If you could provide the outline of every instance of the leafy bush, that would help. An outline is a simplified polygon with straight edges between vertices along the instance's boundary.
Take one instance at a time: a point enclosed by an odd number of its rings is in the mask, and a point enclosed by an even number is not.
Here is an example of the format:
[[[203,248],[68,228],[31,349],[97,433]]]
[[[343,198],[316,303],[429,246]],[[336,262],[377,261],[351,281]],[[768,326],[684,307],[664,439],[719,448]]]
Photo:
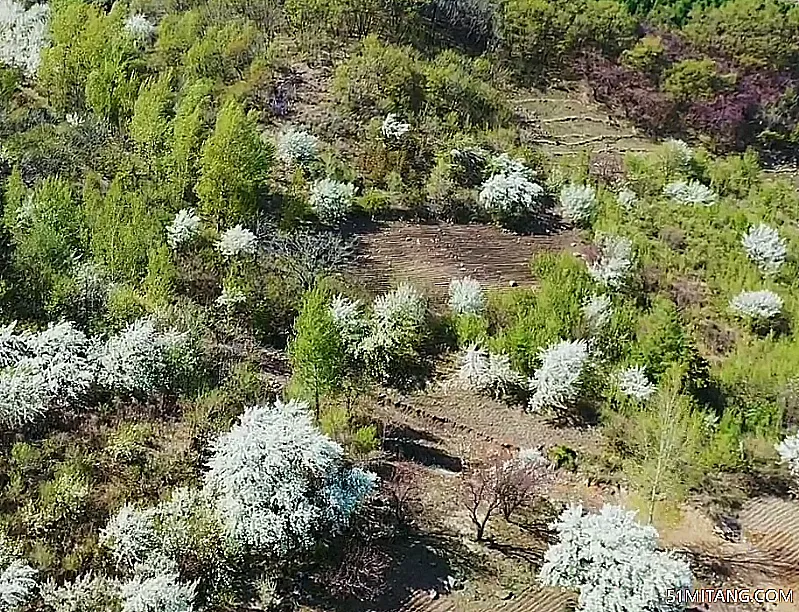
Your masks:
[[[664,45],[661,38],[655,35],[647,35],[642,38],[631,48],[627,50],[622,54],[621,59],[622,64],[632,69],[653,77],[657,77],[667,64]]]
[[[718,74],[716,63],[709,59],[696,60],[692,59],[685,59],[673,65],[666,70],[663,76],[662,88],[679,102],[683,103],[710,98],[723,87],[724,83],[735,76],[723,78]]]
[[[200,176],[195,188],[204,215],[220,222],[239,222],[255,214],[258,210],[261,198],[265,192],[273,157],[273,149],[263,141],[257,131],[254,116],[245,114],[244,109],[234,101],[229,101],[219,112],[213,134],[203,145],[199,166]]]

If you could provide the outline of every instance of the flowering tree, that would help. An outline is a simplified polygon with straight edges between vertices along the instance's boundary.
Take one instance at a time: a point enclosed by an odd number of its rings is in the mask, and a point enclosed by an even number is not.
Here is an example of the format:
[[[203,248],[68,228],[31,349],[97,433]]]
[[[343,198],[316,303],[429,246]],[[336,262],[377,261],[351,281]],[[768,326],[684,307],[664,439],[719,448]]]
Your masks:
[[[712,206],[717,202],[718,198],[717,194],[710,188],[697,181],[693,180],[687,181],[681,180],[667,184],[664,189],[664,195],[669,198],[681,204],[707,206]]]
[[[559,200],[559,210],[564,219],[572,223],[580,225],[586,223],[592,215],[597,205],[596,191],[591,185],[578,185],[573,183],[563,187],[560,193]]]
[[[375,475],[344,465],[342,448],[321,433],[313,424],[306,404],[294,401],[287,403],[278,401],[273,405],[261,405],[246,409],[235,426],[215,442],[204,479],[206,494],[215,500],[215,507],[231,543],[257,554],[261,554],[278,559],[286,559],[308,549],[320,535],[334,533],[344,528],[355,509],[374,488]]]
[[[333,225],[340,223],[349,213],[354,203],[355,187],[352,183],[346,183],[328,179],[323,179],[314,183],[311,189],[310,200],[311,207],[322,223]]]
[[[485,301],[483,291],[479,282],[469,277],[461,279],[452,279],[449,286],[449,306],[455,314],[472,314],[479,315],[483,310]]]
[[[390,113],[385,118],[381,127],[381,132],[384,138],[387,140],[396,142],[403,138],[408,132],[409,134],[411,128],[410,124],[400,121],[395,113]]]
[[[476,345],[472,345],[466,349],[459,359],[459,369],[456,376],[456,382],[474,390],[488,393],[497,398],[505,396],[524,385],[525,378],[511,366],[509,356],[502,354],[491,354],[483,350]]]
[[[154,527],[156,513],[153,508],[138,509],[126,503],[109,521],[101,533],[100,541],[112,550],[117,566],[122,569],[131,570],[139,563],[143,562],[156,548],[158,540]]]
[[[588,298],[582,306],[582,312],[589,330],[594,333],[598,332],[608,324],[613,313],[612,303],[610,297],[606,295],[593,295]]]
[[[762,223],[756,226],[751,226],[742,239],[742,243],[750,259],[768,276],[776,274],[787,258],[787,248],[785,240],[781,238],[776,229]]]
[[[783,463],[787,465],[793,477],[799,481],[799,432],[785,438],[779,443],[775,447]]]
[[[638,202],[638,197],[635,192],[628,188],[623,188],[618,192],[616,197],[618,201],[624,208],[629,210],[633,208]]]
[[[611,289],[619,289],[623,287],[629,276],[634,264],[634,259],[632,243],[628,238],[607,235],[600,238],[600,248],[599,255],[595,261],[589,263],[588,268],[590,275],[598,282]]]
[[[193,612],[196,584],[187,584],[179,582],[179,576],[175,573],[160,573],[151,577],[136,576],[130,581],[122,586],[121,591],[123,602],[122,612]]]
[[[230,257],[235,257],[241,255],[248,256],[254,255],[257,251],[258,245],[257,239],[254,233],[248,229],[244,228],[238,224],[223,233],[216,245],[218,250],[225,256]]]
[[[652,383],[646,375],[646,371],[644,366],[630,366],[617,374],[616,379],[620,392],[624,395],[639,400],[647,400],[653,395],[656,390],[656,386]]]
[[[783,302],[782,298],[773,292],[768,290],[763,290],[759,291],[744,291],[740,293],[731,300],[729,305],[732,311],[737,315],[757,321],[762,321],[774,318],[780,314],[783,306]]]
[[[109,612],[119,610],[121,606],[120,593],[121,584],[101,574],[92,575],[91,573],[78,577],[73,581],[68,581],[59,587],[54,581],[49,581],[42,586],[41,593],[44,603],[54,612]]]
[[[277,140],[277,154],[279,159],[288,165],[308,165],[317,159],[319,152],[319,139],[305,130],[290,129],[280,134]]]
[[[478,201],[485,211],[498,221],[505,221],[533,211],[539,206],[541,197],[544,192],[542,187],[529,179],[527,173],[519,171],[507,172],[502,172],[492,175],[482,184],[478,197]]]
[[[0,610],[9,611],[17,609],[28,601],[33,595],[37,585],[35,578],[37,572],[18,557],[12,547],[3,539],[0,543],[0,566],[2,570],[0,574]]]
[[[681,606],[668,603],[667,594],[672,589],[689,588],[693,581],[688,564],[658,550],[658,534],[654,527],[641,525],[636,521],[634,513],[613,505],[606,505],[597,513],[584,513],[581,505],[566,509],[552,526],[557,532],[559,541],[546,551],[539,577],[544,584],[579,590],[579,612],[640,612],[644,610],[656,612],[669,612],[679,610]]]
[[[181,209],[176,215],[172,223],[167,228],[167,241],[174,250],[192,241],[198,236],[201,229],[201,222],[200,218],[193,209]]]
[[[533,393],[529,404],[532,411],[539,411],[548,408],[552,408],[565,411],[578,395],[584,371],[589,359],[588,346],[584,340],[569,341],[563,340],[553,344],[540,353],[541,366],[534,374],[530,382],[530,386]]]
[[[0,0],[0,63],[21,68],[28,77],[33,77],[39,67],[41,50],[46,46],[48,39],[48,29],[49,7],[47,3],[35,3],[26,8],[24,4],[11,0]]]
[[[125,32],[136,41],[145,42],[149,41],[155,36],[156,28],[143,14],[137,13],[129,16],[125,22],[124,27]]]

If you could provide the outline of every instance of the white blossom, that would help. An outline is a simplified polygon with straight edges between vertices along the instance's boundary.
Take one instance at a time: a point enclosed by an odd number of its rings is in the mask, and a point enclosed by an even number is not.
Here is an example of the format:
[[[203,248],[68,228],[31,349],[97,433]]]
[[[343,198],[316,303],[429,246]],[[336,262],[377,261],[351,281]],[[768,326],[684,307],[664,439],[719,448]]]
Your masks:
[[[610,321],[613,311],[611,299],[608,295],[593,295],[586,300],[582,307],[582,311],[589,329],[593,332],[599,331]]]
[[[176,215],[169,227],[167,229],[167,239],[170,246],[175,249],[194,240],[199,235],[201,228],[201,219],[193,209],[181,209]]]
[[[398,140],[405,136],[409,132],[411,128],[410,124],[403,122],[397,118],[397,114],[391,113],[385,117],[381,127],[381,132],[384,138],[388,140]]]
[[[122,612],[193,612],[196,588],[196,584],[187,584],[179,582],[179,576],[175,574],[162,574],[146,578],[137,575],[129,582],[123,585],[121,590],[123,601]]]
[[[280,160],[289,165],[297,164],[302,165],[306,165],[317,159],[319,152],[319,139],[312,134],[304,130],[290,129],[281,134],[278,138],[277,143],[277,154]]]
[[[773,292],[768,290],[763,290],[759,291],[743,291],[733,298],[730,302],[730,309],[740,316],[756,319],[769,319],[775,317],[780,314],[783,306],[783,301],[781,297]]]
[[[682,140],[678,139],[668,139],[664,144],[667,150],[674,155],[679,165],[684,167],[692,161],[694,153],[690,146]]]
[[[349,213],[354,203],[355,187],[352,183],[345,183],[330,179],[323,179],[315,182],[312,187],[309,201],[312,209],[322,223],[333,225],[342,221]]]
[[[476,280],[469,277],[461,279],[452,279],[449,285],[449,306],[452,311],[458,315],[467,314],[479,314],[483,311],[485,303],[484,295],[480,283]]]
[[[129,16],[125,22],[124,27],[125,32],[134,39],[141,41],[148,41],[155,35],[156,28],[144,15],[136,13]]]
[[[654,527],[641,525],[636,521],[634,513],[616,506],[606,505],[597,513],[584,514],[581,506],[569,507],[552,526],[558,532],[558,542],[550,546],[544,556],[544,563],[540,571],[540,579],[546,585],[579,590],[578,608],[579,612],[642,612],[675,612],[685,606],[668,602],[668,591],[689,588],[693,581],[689,566],[668,553],[658,551],[658,534]]]
[[[617,374],[617,382],[620,392],[625,395],[640,400],[646,400],[650,398],[656,390],[656,386],[647,378],[645,367],[641,366],[631,366]]]
[[[363,316],[362,310],[362,303],[358,300],[351,300],[341,295],[338,295],[333,298],[330,308],[330,313],[333,321],[337,328],[342,339],[351,351],[361,341],[366,330],[367,323]]]
[[[794,478],[799,479],[799,432],[785,438],[779,443],[775,447],[780,456],[782,462],[786,464]]]
[[[498,174],[508,175],[515,174],[519,174],[530,181],[534,181],[535,177],[535,173],[528,167],[524,160],[517,158],[513,158],[508,154],[503,152],[491,159],[489,171],[491,175]]]
[[[222,291],[215,301],[215,304],[222,307],[230,307],[245,302],[247,298],[246,294],[242,290],[235,287],[223,287]]]
[[[573,183],[563,187],[560,192],[559,203],[560,214],[568,221],[577,224],[581,224],[588,221],[596,208],[597,204],[596,190],[590,185],[578,185]]]
[[[85,122],[85,118],[76,112],[66,113],[65,119],[66,123],[72,127],[77,127],[81,126]]]
[[[140,510],[126,503],[109,521],[106,526],[101,532],[101,542],[112,550],[114,558],[118,566],[130,569],[143,560],[153,551],[157,543],[157,537],[154,527],[155,511],[151,508]]]
[[[307,404],[294,401],[285,404],[279,401],[272,405],[264,405],[247,408],[230,431],[224,434],[214,443],[205,478],[205,493],[215,501],[216,510],[232,543],[242,546],[253,553],[266,554],[282,559],[309,548],[321,533],[334,533],[345,525],[355,507],[371,490],[372,478],[362,473],[348,474],[349,469],[343,464],[343,451],[340,446],[322,434],[313,423]]]
[[[695,180],[686,181],[681,180],[667,184],[664,189],[664,195],[673,200],[681,204],[692,205],[711,206],[717,202],[718,198],[717,194],[710,188]]]
[[[257,251],[258,244],[257,239],[254,233],[248,229],[244,228],[238,224],[223,233],[216,245],[217,249],[224,255],[228,257],[233,257],[241,255],[254,255]]]
[[[589,263],[588,270],[591,276],[598,282],[611,289],[618,289],[622,288],[629,276],[634,264],[632,242],[627,238],[616,236],[601,236],[599,243],[600,247],[599,255],[595,261]]]
[[[540,353],[541,366],[534,374],[530,382],[530,386],[533,394],[530,400],[530,408],[534,411],[540,411],[547,408],[553,408],[562,410],[567,409],[576,398],[580,390],[581,379],[588,361],[589,356],[587,343],[583,340],[570,341],[564,340],[551,345]]]
[[[756,226],[751,226],[742,239],[742,243],[750,259],[767,275],[775,275],[787,258],[787,248],[785,240],[781,238],[777,230],[762,223]]]
[[[8,367],[15,364],[27,354],[27,334],[15,333],[17,322],[13,320],[10,324],[0,327],[0,368]]]
[[[46,3],[36,3],[26,9],[24,4],[11,0],[0,0],[0,63],[20,68],[29,77],[33,77],[39,67],[41,51],[46,45],[48,40],[48,29],[49,7]]]
[[[186,337],[172,330],[161,331],[157,329],[155,320],[151,317],[144,317],[128,325],[124,330],[108,339],[103,348],[99,358],[101,383],[113,389],[128,392],[152,392],[164,386],[168,382],[171,352],[181,347]]]
[[[626,209],[632,209],[638,202],[638,197],[635,192],[628,188],[622,188],[617,194],[617,199],[620,204]]]
[[[0,610],[11,610],[26,603],[33,595],[37,585],[35,578],[37,571],[20,559],[15,557],[11,550],[4,550],[0,556],[3,568],[0,574]]]
[[[78,577],[73,581],[68,581],[59,587],[55,582],[49,581],[42,587],[41,592],[44,603],[54,612],[106,612],[110,610],[116,610],[119,603],[120,591],[120,584],[101,574],[95,574],[88,573]]]
[[[504,217],[512,217],[535,210],[540,203],[540,199],[544,192],[543,188],[538,184],[530,180],[523,172],[517,172],[495,174],[490,177],[482,184],[478,197],[478,202],[485,211],[492,215]]]
[[[456,382],[468,388],[487,393],[497,398],[505,396],[524,384],[524,378],[520,373],[513,369],[508,356],[504,354],[491,354],[475,345],[470,345],[459,358],[459,369],[456,376]]]

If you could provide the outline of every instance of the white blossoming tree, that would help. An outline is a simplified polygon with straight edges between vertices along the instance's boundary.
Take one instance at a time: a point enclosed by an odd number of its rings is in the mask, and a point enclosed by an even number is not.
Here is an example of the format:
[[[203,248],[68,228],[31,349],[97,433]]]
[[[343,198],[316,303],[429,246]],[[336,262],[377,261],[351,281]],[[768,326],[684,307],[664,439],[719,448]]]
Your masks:
[[[144,42],[150,41],[154,36],[157,28],[142,14],[136,13],[129,16],[125,22],[124,27],[125,32],[132,38],[137,41]]]
[[[381,127],[381,131],[383,138],[389,141],[397,142],[410,132],[411,126],[407,123],[399,120],[396,114],[390,113],[385,118]]]
[[[232,544],[243,547],[249,551],[279,559],[286,559],[309,549],[320,535],[336,533],[345,527],[353,511],[372,490],[375,480],[373,475],[344,465],[342,448],[321,433],[312,422],[307,404],[294,401],[287,403],[278,401],[273,405],[254,406],[245,410],[236,425],[215,442],[204,479],[206,494],[215,500],[216,509]]]
[[[755,263],[768,277],[776,274],[787,258],[787,248],[785,240],[781,238],[777,230],[762,223],[756,226],[751,226],[742,239],[742,243],[751,261]]]
[[[44,603],[54,612],[108,612],[114,610],[118,610],[121,605],[121,584],[101,574],[94,575],[89,573],[67,582],[60,586],[50,580],[42,586],[41,593]]]
[[[652,397],[657,387],[650,381],[646,374],[646,370],[644,366],[630,366],[617,374],[616,380],[620,392],[624,395],[639,400],[646,400]]]
[[[730,302],[730,309],[739,316],[758,322],[762,322],[776,317],[781,313],[783,306],[783,301],[781,297],[772,291],[766,290],[759,291],[744,291],[735,296]]]
[[[787,465],[793,477],[799,482],[799,432],[786,437],[779,443],[775,447],[783,463]]]
[[[552,526],[557,532],[558,542],[550,546],[544,556],[544,563],[540,571],[540,578],[543,584],[577,590],[579,594],[578,607],[579,612],[640,612],[644,610],[655,612],[676,612],[681,606],[669,602],[668,591],[689,588],[693,580],[689,565],[667,553],[658,550],[658,534],[654,527],[642,525],[636,521],[635,513],[616,506],[606,505],[597,513],[584,513],[581,506],[569,507]]]
[[[175,573],[159,573],[151,577],[137,575],[130,581],[122,586],[121,591],[123,602],[122,612],[193,612],[196,587],[196,584],[187,584],[179,582],[179,576]]]
[[[511,221],[521,215],[533,212],[539,208],[544,191],[542,187],[531,180],[527,172],[514,171],[510,172],[500,172],[491,176],[482,184],[478,196],[478,202],[485,212],[498,222]]]
[[[568,409],[579,394],[586,367],[589,361],[588,344],[583,340],[570,341],[564,340],[555,343],[542,351],[540,355],[541,365],[535,372],[530,382],[532,394],[529,404],[531,410],[537,412],[547,409],[554,409],[558,411],[564,411]]]
[[[560,193],[559,200],[559,210],[564,219],[572,223],[579,225],[584,224],[589,221],[596,208],[597,204],[596,190],[591,185],[580,185],[572,183],[563,187]]]
[[[627,281],[634,266],[634,257],[632,243],[629,239],[617,236],[602,235],[599,242],[600,247],[599,254],[595,261],[589,263],[588,268],[590,275],[598,282],[610,289],[620,290]]]
[[[277,154],[279,159],[288,165],[297,165],[306,166],[317,160],[319,153],[319,139],[312,134],[304,130],[290,129],[278,135],[277,144]]]
[[[309,202],[311,207],[321,222],[330,225],[336,225],[346,218],[355,203],[355,186],[351,183],[346,183],[330,179],[322,179],[312,184]]]
[[[628,188],[623,188],[617,193],[616,197],[618,201],[624,208],[629,210],[635,207],[638,203],[638,197],[635,192]]]
[[[455,382],[460,385],[478,391],[487,393],[497,398],[509,395],[515,390],[521,388],[525,381],[524,377],[511,366],[509,356],[502,354],[492,354],[475,345],[471,345],[459,356],[459,368],[457,372]]]
[[[175,216],[172,223],[167,228],[167,239],[169,244],[173,249],[177,249],[184,245],[189,243],[195,239],[199,234],[202,226],[200,218],[193,209],[181,209]]]
[[[26,8],[25,4],[11,0],[0,0],[0,63],[20,68],[29,77],[33,77],[39,67],[41,51],[46,46],[48,39],[48,29],[49,7],[47,3],[35,3]]]
[[[714,205],[718,199],[717,194],[710,188],[695,180],[686,181],[681,180],[666,184],[664,190],[664,195],[670,199],[684,205],[710,206]]]
[[[449,285],[449,307],[457,315],[469,314],[478,315],[482,313],[485,305],[485,300],[482,288],[478,281],[469,277],[461,279],[452,279]]]
[[[0,543],[0,585],[0,610],[7,611],[17,610],[31,599],[37,587],[36,576],[37,572],[15,554],[15,551],[4,538]]]
[[[258,244],[257,238],[253,232],[239,224],[223,232],[217,244],[217,248],[225,257],[252,256],[257,252]]]
[[[612,301],[609,295],[595,295],[588,297],[582,306],[582,312],[589,331],[593,333],[597,333],[609,323],[613,313]]]
[[[138,509],[126,503],[110,520],[101,532],[101,542],[111,550],[115,561],[119,568],[131,570],[139,563],[143,562],[156,547],[158,540],[154,525],[156,513],[153,508]]]

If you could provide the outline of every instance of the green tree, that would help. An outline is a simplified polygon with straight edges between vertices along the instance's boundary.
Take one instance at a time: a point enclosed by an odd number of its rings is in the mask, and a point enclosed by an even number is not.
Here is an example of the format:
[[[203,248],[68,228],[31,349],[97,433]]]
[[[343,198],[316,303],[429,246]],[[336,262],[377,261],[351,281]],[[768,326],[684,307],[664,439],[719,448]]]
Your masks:
[[[320,401],[323,396],[341,387],[344,369],[344,348],[339,334],[330,312],[330,294],[322,286],[318,285],[305,294],[300,313],[295,323],[295,335],[289,350],[293,367],[293,379],[303,395],[311,397],[318,420],[320,412]]]
[[[200,177],[195,188],[203,213],[221,223],[229,224],[237,222],[257,212],[261,196],[265,193],[274,154],[273,147],[262,140],[257,130],[254,115],[247,115],[239,102],[231,100],[222,109],[217,118],[213,134],[203,145],[200,163]]]
[[[702,416],[689,397],[680,393],[682,373],[677,367],[667,373],[654,400],[635,410],[632,414],[627,428],[631,453],[625,464],[625,471],[645,504],[648,520],[651,524],[659,504],[680,502],[694,485],[698,483],[701,474],[698,468],[704,442],[704,426]]]
[[[160,75],[158,79],[151,78],[143,83],[136,100],[130,125],[130,135],[139,150],[153,162],[164,149],[168,140],[171,126],[169,115],[172,108],[171,73],[166,71]]]
[[[212,102],[213,82],[206,78],[183,85],[172,124],[173,138],[169,161],[171,180],[182,197],[194,183],[197,175],[203,138],[209,129],[213,118],[211,106]]]

